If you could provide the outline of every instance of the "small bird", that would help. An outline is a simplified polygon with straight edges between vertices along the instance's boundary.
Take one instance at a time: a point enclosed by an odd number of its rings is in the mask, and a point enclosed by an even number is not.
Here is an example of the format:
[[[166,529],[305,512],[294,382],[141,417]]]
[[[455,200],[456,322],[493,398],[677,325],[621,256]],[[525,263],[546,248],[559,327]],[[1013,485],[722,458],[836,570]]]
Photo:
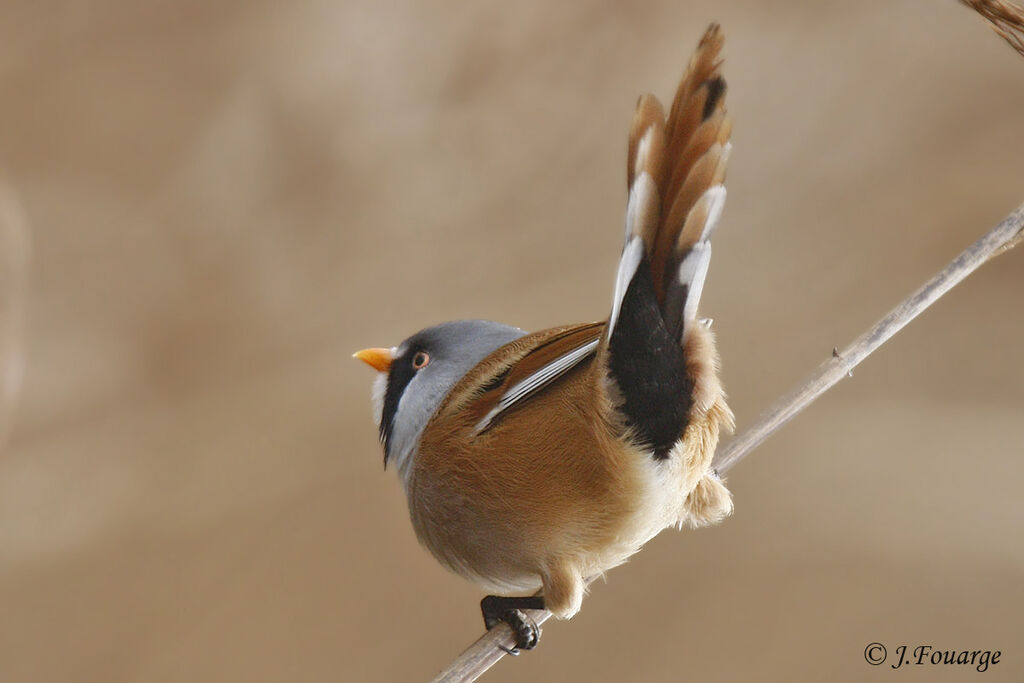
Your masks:
[[[626,560],[664,528],[714,524],[732,511],[731,495],[711,465],[721,430],[731,430],[734,422],[718,374],[719,360],[709,322],[698,318],[698,306],[711,255],[710,240],[727,196],[723,183],[732,123],[725,107],[726,84],[720,73],[723,34],[715,23],[707,29],[681,81],[668,115],[654,95],[640,97],[629,133],[625,233],[608,321],[555,327],[534,333],[483,319],[448,322],[422,330],[395,347],[363,349],[354,355],[378,371],[373,400],[386,464],[398,470],[417,537],[444,566],[494,592],[480,603],[488,630],[503,620],[514,628],[517,650],[535,647],[540,631],[523,610],[545,608],[564,620],[578,613],[588,582]]]

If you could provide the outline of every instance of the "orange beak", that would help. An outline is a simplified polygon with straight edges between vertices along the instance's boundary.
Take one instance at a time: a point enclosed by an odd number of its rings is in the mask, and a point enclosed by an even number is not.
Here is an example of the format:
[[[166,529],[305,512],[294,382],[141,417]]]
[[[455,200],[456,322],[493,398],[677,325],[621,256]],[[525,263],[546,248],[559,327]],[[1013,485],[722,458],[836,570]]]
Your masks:
[[[368,348],[356,352],[353,357],[359,359],[379,372],[388,372],[393,360],[392,350],[388,348]]]

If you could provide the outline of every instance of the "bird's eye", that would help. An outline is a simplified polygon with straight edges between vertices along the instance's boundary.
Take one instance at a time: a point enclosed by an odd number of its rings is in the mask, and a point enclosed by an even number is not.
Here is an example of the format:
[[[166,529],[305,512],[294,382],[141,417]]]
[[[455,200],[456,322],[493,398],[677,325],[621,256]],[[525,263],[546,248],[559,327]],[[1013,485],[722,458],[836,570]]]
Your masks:
[[[430,361],[430,355],[423,351],[419,351],[413,356],[412,363],[413,367],[417,370],[421,369],[427,365]]]

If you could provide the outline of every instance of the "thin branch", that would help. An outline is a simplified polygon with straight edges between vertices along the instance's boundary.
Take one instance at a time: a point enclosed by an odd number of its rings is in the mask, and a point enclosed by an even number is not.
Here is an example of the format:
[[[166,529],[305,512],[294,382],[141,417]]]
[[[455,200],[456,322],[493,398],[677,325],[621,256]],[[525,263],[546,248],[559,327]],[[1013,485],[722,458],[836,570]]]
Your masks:
[[[784,424],[846,376],[862,361],[917,316],[984,263],[1024,240],[1024,203],[997,226],[965,250],[943,270],[891,311],[869,330],[842,351],[834,350],[832,356],[803,384],[780,399],[751,426],[716,454],[715,465],[720,474],[729,470]],[[515,644],[511,630],[506,624],[499,624],[464,651],[436,678],[434,682],[474,681],[506,654],[499,646],[510,648]],[[529,611],[539,626],[551,616],[547,611]]]

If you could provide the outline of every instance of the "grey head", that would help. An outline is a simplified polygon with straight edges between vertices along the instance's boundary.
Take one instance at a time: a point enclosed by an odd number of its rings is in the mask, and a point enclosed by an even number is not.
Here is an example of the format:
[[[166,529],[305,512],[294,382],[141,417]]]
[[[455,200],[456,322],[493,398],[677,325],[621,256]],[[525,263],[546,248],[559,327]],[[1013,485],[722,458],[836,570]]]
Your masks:
[[[379,375],[375,392],[376,413],[384,455],[385,468],[390,462],[397,468],[404,485],[408,485],[412,462],[424,429],[444,398],[459,380],[493,351],[525,335],[525,330],[485,320],[462,320],[444,323],[421,330],[393,349],[390,367]]]

